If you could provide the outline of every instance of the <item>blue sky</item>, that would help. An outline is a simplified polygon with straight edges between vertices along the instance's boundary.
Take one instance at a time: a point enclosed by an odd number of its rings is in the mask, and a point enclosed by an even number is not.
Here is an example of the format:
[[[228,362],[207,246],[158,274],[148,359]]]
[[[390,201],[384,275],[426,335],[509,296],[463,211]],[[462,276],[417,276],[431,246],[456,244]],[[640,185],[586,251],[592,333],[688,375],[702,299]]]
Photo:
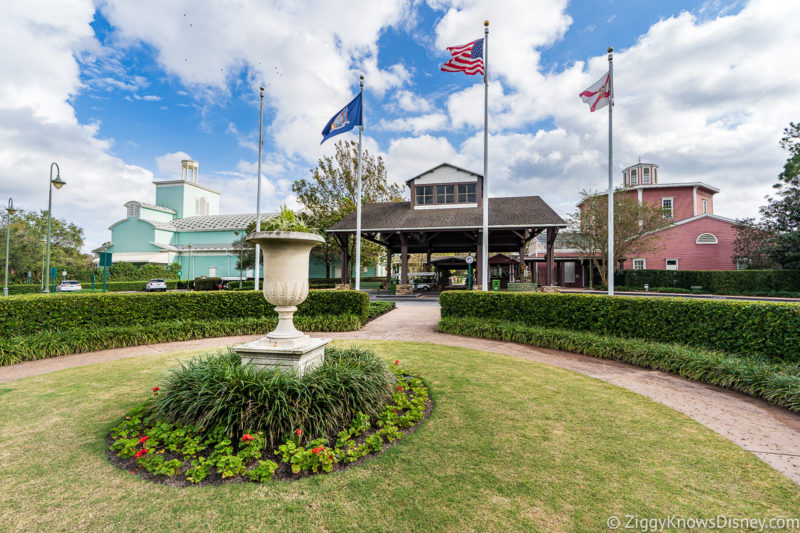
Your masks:
[[[781,131],[800,111],[794,96],[800,62],[785,51],[796,49],[800,40],[783,22],[799,15],[797,4],[772,1],[632,1],[430,0],[370,2],[301,0],[284,4],[241,0],[233,10],[211,1],[141,2],[73,0],[54,6],[35,2],[4,7],[2,68],[7,75],[0,83],[0,183],[22,208],[43,209],[50,161],[58,160],[68,184],[55,199],[54,214],[78,222],[86,231],[88,250],[111,238],[107,227],[124,216],[125,200],[153,201],[152,180],[176,177],[182,157],[200,162],[200,182],[223,192],[222,213],[254,212],[259,83],[265,83],[264,209],[298,205],[291,194],[291,181],[307,175],[320,157],[333,151],[333,141],[319,145],[321,127],[358,91],[358,74],[365,73],[366,148],[385,157],[390,177],[398,183],[444,160],[482,172],[482,89],[480,77],[439,72],[448,47],[482,37],[482,20],[490,19],[490,191],[492,195],[539,194],[564,217],[572,211],[580,190],[604,187],[607,150],[607,113],[591,113],[576,95],[606,71],[606,47],[616,47],[615,172],[643,157],[661,165],[662,181],[704,181],[721,189],[715,211],[731,218],[755,214],[785,159],[777,144]]]

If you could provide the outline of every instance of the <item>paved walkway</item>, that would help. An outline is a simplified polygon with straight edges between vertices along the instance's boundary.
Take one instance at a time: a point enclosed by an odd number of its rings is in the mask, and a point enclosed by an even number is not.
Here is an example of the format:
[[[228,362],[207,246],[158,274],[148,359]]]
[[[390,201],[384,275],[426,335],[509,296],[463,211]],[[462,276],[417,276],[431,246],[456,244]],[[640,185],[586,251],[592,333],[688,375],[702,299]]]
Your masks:
[[[800,416],[757,399],[717,387],[693,382],[667,373],[643,369],[622,363],[519,344],[441,334],[434,330],[441,315],[437,303],[419,301],[399,302],[397,309],[371,322],[357,332],[313,334],[338,339],[363,339],[430,342],[512,355],[567,369],[623,387],[659,402],[685,414],[751,452],[800,485]],[[197,340],[101,351],[23,363],[9,367],[0,367],[0,383],[62,369],[159,352],[163,353],[233,345],[260,337],[256,335]]]

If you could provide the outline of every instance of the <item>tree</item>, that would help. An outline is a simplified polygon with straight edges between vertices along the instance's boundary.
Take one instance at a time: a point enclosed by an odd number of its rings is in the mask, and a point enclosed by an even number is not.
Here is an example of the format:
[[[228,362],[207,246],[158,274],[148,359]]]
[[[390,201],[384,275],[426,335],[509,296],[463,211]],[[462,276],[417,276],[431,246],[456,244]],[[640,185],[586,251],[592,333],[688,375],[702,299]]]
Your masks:
[[[655,248],[659,237],[656,232],[671,225],[671,219],[664,216],[663,210],[658,206],[647,203],[640,204],[621,190],[614,192],[614,251],[613,264],[616,271],[621,259],[651,251]],[[607,285],[608,237],[608,195],[584,190],[580,193],[582,198],[578,210],[569,216],[569,220],[571,232],[566,236],[568,246],[578,249],[583,255],[591,259],[594,266],[600,273],[603,283]]]
[[[40,280],[44,266],[45,249],[47,230],[47,210],[39,212],[31,211],[22,211],[10,218],[9,275],[11,281],[24,282],[27,278],[27,272],[31,271],[33,280]],[[63,219],[51,218],[51,266],[57,268],[61,271],[66,270],[70,277],[77,277],[78,272],[83,273],[92,268],[90,256],[80,252],[83,242],[83,230],[78,226]],[[6,231],[6,221],[4,218],[0,231],[4,235]],[[3,244],[2,251],[5,256],[5,248]]]
[[[312,254],[318,254],[325,260],[328,277],[332,277],[331,266],[340,253],[339,243],[326,231],[333,225],[344,218],[356,209],[358,143],[354,141],[338,141],[335,146],[336,152],[334,156],[326,156],[319,160],[316,168],[311,171],[311,176],[307,179],[300,179],[294,182],[292,189],[307,212],[307,222],[325,238],[324,244],[312,250]],[[402,189],[396,184],[389,183],[387,174],[382,158],[376,157],[364,150],[362,156],[362,205],[366,203],[398,201],[403,201]],[[383,248],[378,245],[362,239],[361,267],[375,264]]]
[[[246,240],[248,234],[255,232],[256,224],[255,222],[251,222],[247,227],[245,231],[239,233],[239,238],[232,243],[233,247],[236,251],[237,259],[237,263],[236,270],[245,271],[248,269],[254,269],[255,265],[255,245]]]
[[[736,236],[734,242],[734,254],[732,258],[733,263],[739,267],[744,266],[751,269],[765,269],[774,268],[776,264],[767,254],[767,242],[776,235],[762,224],[757,223],[754,218],[737,219],[735,228]]]
[[[780,142],[780,146],[789,152],[789,157],[778,177],[779,181],[772,186],[777,192],[777,198],[767,197],[768,205],[760,207],[760,212],[764,219],[764,227],[773,232],[773,236],[765,241],[765,253],[783,268],[800,268],[800,123],[791,122],[789,127],[784,130],[784,135]]]

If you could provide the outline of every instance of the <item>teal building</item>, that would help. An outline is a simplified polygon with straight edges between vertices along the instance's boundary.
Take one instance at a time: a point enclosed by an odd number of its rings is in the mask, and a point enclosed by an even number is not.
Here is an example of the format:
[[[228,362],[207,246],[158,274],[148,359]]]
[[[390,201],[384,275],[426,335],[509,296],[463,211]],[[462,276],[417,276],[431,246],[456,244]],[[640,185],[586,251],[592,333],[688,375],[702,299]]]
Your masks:
[[[155,181],[156,197],[155,205],[134,200],[126,203],[126,217],[110,226],[112,234],[111,242],[104,246],[105,250],[112,253],[113,262],[146,263],[167,265],[180,262],[183,279],[190,279],[203,276],[230,278],[238,278],[240,273],[236,268],[238,251],[232,244],[241,237],[248,225],[256,220],[256,214],[219,215],[220,192],[198,184],[198,162],[189,160],[183,160],[181,180]],[[246,277],[253,277],[252,269],[241,273]],[[262,214],[262,220],[268,219],[273,214]]]
[[[124,262],[139,264],[148,263],[166,265],[180,263],[182,279],[192,279],[203,276],[239,279],[240,272],[236,269],[239,250],[232,245],[246,232],[247,226],[256,221],[256,214],[219,215],[220,193],[198,183],[198,162],[190,160],[182,160],[181,180],[155,181],[156,193],[155,205],[135,200],[125,203],[126,217],[110,226],[112,241],[93,251],[111,251],[113,263]],[[309,270],[310,278],[327,278],[325,261],[312,254]],[[246,278],[252,278],[254,274],[252,268],[241,273]],[[362,269],[365,275],[375,275],[375,268]],[[336,276],[341,275],[338,262],[332,267]],[[261,213],[262,223],[275,214]]]

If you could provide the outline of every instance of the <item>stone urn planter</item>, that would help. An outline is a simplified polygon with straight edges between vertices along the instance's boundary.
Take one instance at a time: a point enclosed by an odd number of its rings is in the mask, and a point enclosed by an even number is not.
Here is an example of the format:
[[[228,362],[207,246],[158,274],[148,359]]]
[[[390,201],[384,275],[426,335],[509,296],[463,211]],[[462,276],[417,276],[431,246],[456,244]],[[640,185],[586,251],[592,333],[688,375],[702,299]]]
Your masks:
[[[322,363],[324,359],[324,348],[331,339],[313,339],[297,330],[293,322],[293,316],[298,307],[308,296],[308,275],[310,250],[325,241],[321,236],[311,233],[287,231],[269,231],[250,234],[246,239],[260,246],[264,265],[263,295],[268,302],[274,305],[279,317],[278,326],[265,337],[253,342],[234,347],[244,363],[250,362],[257,367],[266,368],[279,367],[295,371],[301,375]]]

